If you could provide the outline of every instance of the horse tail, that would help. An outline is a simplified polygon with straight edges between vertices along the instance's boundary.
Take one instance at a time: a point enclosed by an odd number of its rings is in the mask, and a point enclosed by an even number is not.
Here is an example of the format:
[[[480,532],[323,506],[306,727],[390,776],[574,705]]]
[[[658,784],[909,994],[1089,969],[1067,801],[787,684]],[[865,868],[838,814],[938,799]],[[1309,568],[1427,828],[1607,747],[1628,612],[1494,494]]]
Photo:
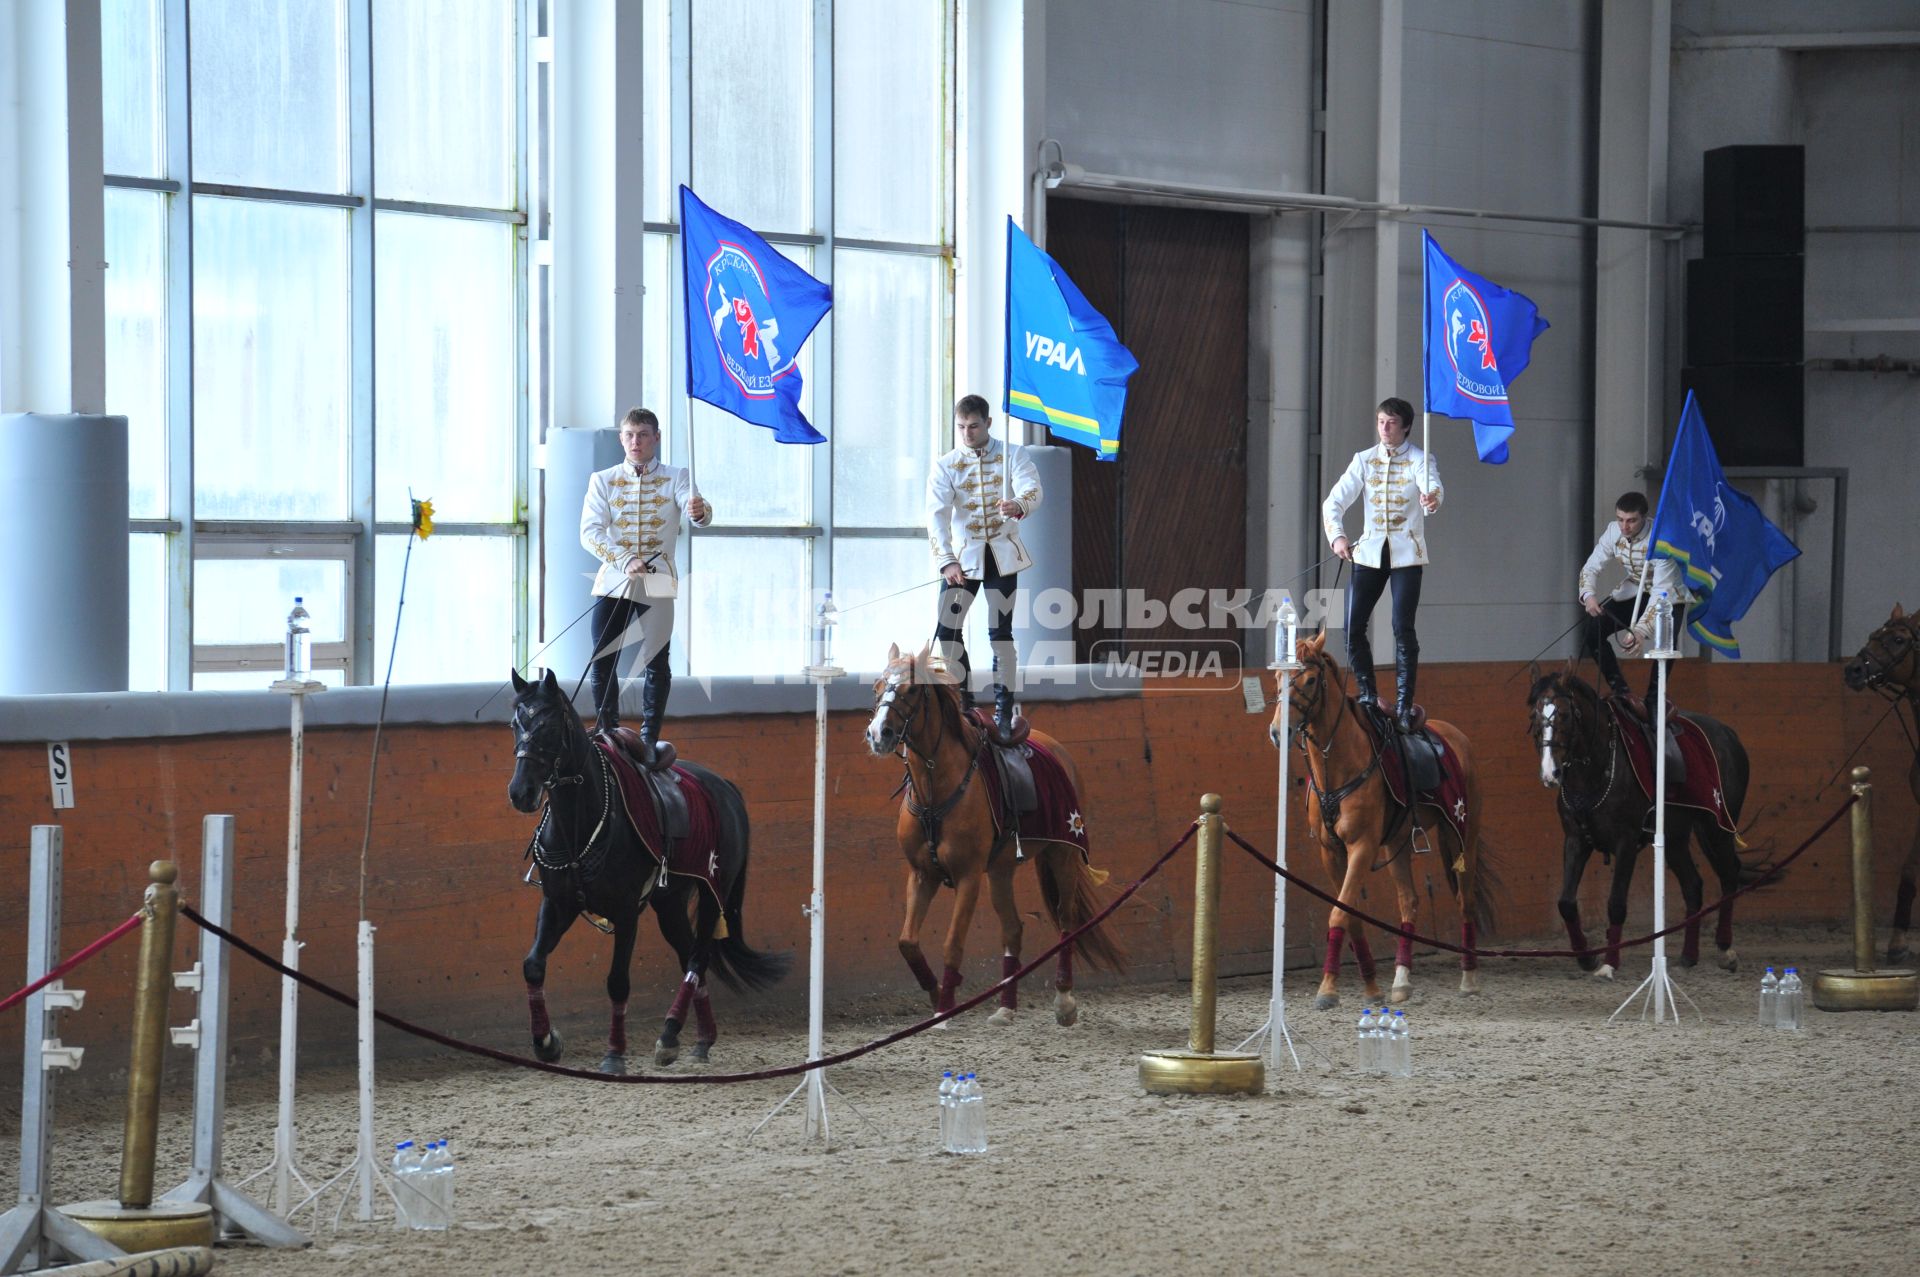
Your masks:
[[[1061,933],[1070,933],[1086,925],[1101,908],[1097,888],[1107,877],[1087,864],[1084,854],[1072,845],[1049,841],[1041,844],[1037,862],[1039,882],[1047,912]],[[1096,968],[1117,973],[1126,970],[1128,958],[1123,947],[1102,924],[1082,932],[1074,942],[1076,950]]]
[[[789,972],[793,956],[788,952],[766,953],[748,946],[744,936],[743,905],[750,861],[750,825],[740,793],[732,783],[709,772],[700,776],[721,813],[722,829],[733,835],[739,849],[739,868],[729,886],[721,911],[722,933],[711,945],[709,968],[731,991],[762,990],[780,981]]]
[[[1466,875],[1470,888],[1470,896],[1462,893],[1462,882],[1452,863],[1446,866],[1447,882],[1459,901],[1462,915],[1472,922],[1478,935],[1497,934],[1497,900],[1505,890],[1505,884],[1498,867],[1498,860],[1483,837],[1475,837],[1473,871]]]

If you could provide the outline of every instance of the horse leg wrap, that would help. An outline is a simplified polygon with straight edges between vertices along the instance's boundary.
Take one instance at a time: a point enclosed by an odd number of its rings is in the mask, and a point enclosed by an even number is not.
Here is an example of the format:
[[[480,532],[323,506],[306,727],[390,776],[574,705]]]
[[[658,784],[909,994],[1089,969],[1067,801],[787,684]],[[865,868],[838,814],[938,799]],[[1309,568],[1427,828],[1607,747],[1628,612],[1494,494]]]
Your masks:
[[[1570,949],[1583,950],[1587,948],[1587,941],[1579,919],[1579,909],[1576,901],[1562,901],[1558,906],[1567,930]]]
[[[1057,956],[1054,986],[1057,992],[1067,992],[1073,988],[1073,957],[1074,947],[1072,943],[1067,943],[1059,952]]]
[[[551,1026],[544,995],[544,985],[528,984],[527,993],[532,1025],[532,1035],[536,1041],[544,1041],[551,1032]]]
[[[1345,929],[1341,927],[1329,927],[1327,934],[1326,956],[1323,968],[1324,975],[1336,976],[1340,966],[1340,956],[1345,937]]]
[[[1622,928],[1621,924],[1609,924],[1606,935],[1606,951],[1605,960],[1606,964],[1617,969],[1620,963],[1620,957]]]
[[[929,965],[922,954],[915,952],[905,956],[910,969],[923,990],[931,992],[937,988],[937,981]]]
[[[707,987],[703,981],[694,997],[693,1006],[697,1025],[696,1042],[710,1044],[717,1040],[717,1027]]]
[[[1462,943],[1467,952],[1462,955],[1461,966],[1463,971],[1477,970],[1478,965],[1478,955],[1474,951],[1477,943],[1476,926],[1472,920],[1462,920]]]
[[[939,984],[939,999],[936,1008],[937,1012],[946,1012],[954,1007],[956,1000],[955,994],[962,981],[962,974],[956,968],[946,967]]]
[[[1732,930],[1733,902],[1729,900],[1722,903],[1719,910],[1716,924],[1715,941],[1717,947],[1723,951],[1732,947]]]
[[[1018,1010],[1018,985],[1016,981],[1004,985],[999,994],[999,1005],[1010,1010]],[[1020,969],[1021,963],[1019,958],[1010,954],[1002,954],[1002,979],[1006,980],[1011,977]]]
[[[1413,932],[1410,924],[1403,923],[1400,929],[1399,937],[1396,947],[1395,961],[1398,966],[1407,968],[1411,967],[1413,960]]]
[[[678,1025],[686,1023],[688,1010],[698,986],[697,979],[691,972],[685,977],[667,1013],[667,1019]]]
[[[626,1052],[627,1046],[625,1023],[627,1008],[627,1002],[623,1000],[611,1003],[611,1017],[608,1047],[610,1054],[622,1055]]]
[[[1913,904],[1916,893],[1916,883],[1913,879],[1902,878],[1898,886],[1892,925],[1895,930],[1904,931],[1910,929]]]
[[[1370,985],[1375,981],[1376,967],[1369,943],[1366,939],[1362,928],[1356,927],[1350,934],[1350,940],[1359,970],[1364,980]]]

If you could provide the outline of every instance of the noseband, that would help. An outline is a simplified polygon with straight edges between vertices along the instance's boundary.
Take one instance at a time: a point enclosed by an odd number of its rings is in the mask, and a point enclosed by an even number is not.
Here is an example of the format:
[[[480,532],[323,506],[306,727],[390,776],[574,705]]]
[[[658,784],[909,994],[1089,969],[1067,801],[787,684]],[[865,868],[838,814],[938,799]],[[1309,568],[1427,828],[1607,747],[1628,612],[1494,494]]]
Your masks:
[[[1871,634],[1858,656],[1865,673],[1865,686],[1878,689],[1893,681],[1894,672],[1911,658],[1920,639],[1914,620],[1908,619],[1900,622],[1888,622]],[[1908,679],[1908,691],[1913,693],[1915,680]]]
[[[595,825],[584,844],[570,851],[552,849],[543,837],[553,817],[555,789],[586,784],[585,772],[562,773],[568,750],[564,747],[554,753],[541,789],[547,797],[540,819],[529,845],[528,852],[544,872],[572,871],[580,887],[596,878],[604,863],[612,841],[603,837],[608,827],[615,784],[604,753],[589,741],[587,748],[597,761],[602,791],[602,809]],[[526,736],[516,723],[516,759],[538,761],[541,755],[528,747]]]

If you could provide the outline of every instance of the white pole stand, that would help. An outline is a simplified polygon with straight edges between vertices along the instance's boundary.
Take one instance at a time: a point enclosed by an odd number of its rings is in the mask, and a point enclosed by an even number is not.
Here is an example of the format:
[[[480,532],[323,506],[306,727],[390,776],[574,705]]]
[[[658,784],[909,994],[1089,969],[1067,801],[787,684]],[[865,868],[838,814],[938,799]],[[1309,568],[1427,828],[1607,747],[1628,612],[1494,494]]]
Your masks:
[[[831,664],[806,666],[804,674],[816,686],[816,710],[812,890],[803,912],[810,920],[808,1061],[820,1060],[824,1054],[825,901],[824,896],[827,701],[827,686],[846,672]],[[831,1146],[828,1091],[845,1101],[845,1096],[827,1079],[824,1067],[805,1072],[800,1083],[753,1127],[748,1138],[759,1133],[787,1104],[804,1091],[806,1095],[805,1140]],[[858,1113],[848,1100],[849,1108]]]
[[[188,1027],[170,1029],[173,1043],[195,1048],[195,1093],[191,1167],[188,1179],[161,1197],[163,1202],[204,1203],[212,1208],[222,1234],[243,1236],[268,1247],[303,1247],[311,1241],[285,1220],[221,1178],[228,1032],[229,951],[218,936],[202,930],[198,961],[192,970],[174,974],[175,987],[196,991],[196,1018]],[[230,926],[235,852],[235,821],[232,815],[209,815],[204,818],[200,912],[210,922],[223,928]]]
[[[238,1182],[241,1189],[264,1175],[269,1179],[268,1200],[273,1212],[291,1218],[298,1201],[312,1201],[313,1189],[297,1165],[296,1130],[293,1117],[297,1063],[298,984],[292,977],[282,977],[278,1105],[273,1154],[269,1164]],[[280,962],[291,970],[298,970],[301,944],[297,937],[299,919],[304,737],[304,698],[323,689],[323,683],[297,680],[278,680],[270,688],[289,694],[291,705],[291,744],[285,932]],[[295,1199],[295,1186],[303,1196]]]
[[[375,1022],[374,976],[374,926],[363,918],[358,923],[357,958],[358,1130],[354,1160],[309,1193],[296,1209],[316,1201],[333,1185],[342,1184],[342,1196],[333,1213],[333,1227],[337,1230],[347,1204],[357,1194],[356,1219],[362,1222],[373,1221],[376,1186],[394,1205],[395,1227],[407,1227],[407,1210],[399,1198],[395,1184],[376,1155],[373,1106]]]
[[[1272,986],[1268,1016],[1265,1022],[1234,1049],[1241,1053],[1257,1042],[1263,1042],[1269,1069],[1277,1071],[1288,1061],[1297,1072],[1303,1070],[1297,1047],[1286,1021],[1284,1003],[1287,880],[1276,873],[1274,893],[1273,952]],[[1290,692],[1292,677],[1303,667],[1291,652],[1283,652],[1267,667],[1276,672],[1279,715],[1278,770],[1276,813],[1276,863],[1284,870],[1287,866],[1288,828],[1288,796],[1290,773]],[[1304,1041],[1300,1044],[1315,1049]]]
[[[48,1266],[60,1254],[81,1262],[121,1257],[125,1252],[53,1209],[48,1202],[54,1086],[53,1071],[79,1068],[85,1048],[65,1047],[58,1038],[58,1016],[61,1011],[81,1009],[85,994],[55,981],[26,999],[22,1079],[19,1203],[0,1218],[0,1273],[8,1274]],[[58,825],[35,825],[31,832],[27,970],[28,984],[43,978],[59,962],[63,831]]]
[[[1666,867],[1665,847],[1667,763],[1666,754],[1666,711],[1669,662],[1680,654],[1674,649],[1649,651],[1645,658],[1658,661],[1656,705],[1653,711],[1655,729],[1653,747],[1656,756],[1653,912],[1655,932],[1666,928],[1665,889]],[[1640,1019],[1657,1025],[1680,1020],[1675,992],[1685,997],[1698,1015],[1699,1007],[1669,978],[1665,935],[1656,937],[1650,974],[1608,1019],[1609,1025],[1644,996]]]

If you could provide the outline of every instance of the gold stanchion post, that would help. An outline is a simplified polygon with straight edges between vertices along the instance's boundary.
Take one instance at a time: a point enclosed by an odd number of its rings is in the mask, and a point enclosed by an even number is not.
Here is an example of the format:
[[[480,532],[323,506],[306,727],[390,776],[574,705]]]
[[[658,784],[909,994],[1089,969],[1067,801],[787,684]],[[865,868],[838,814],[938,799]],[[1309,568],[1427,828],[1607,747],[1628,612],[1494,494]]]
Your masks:
[[[1222,799],[1214,793],[1202,796],[1196,851],[1191,1017],[1188,1049],[1144,1053],[1139,1066],[1142,1087],[1153,1093],[1258,1094],[1264,1089],[1264,1063],[1261,1054],[1215,1053],[1217,930]]]
[[[1852,970],[1831,969],[1818,972],[1812,983],[1813,1005],[1824,1010],[1914,1010],[1920,1003],[1920,974],[1912,969],[1877,969],[1873,949],[1873,860],[1870,769],[1863,766],[1852,770],[1852,790],[1857,799],[1851,812],[1854,931],[1854,966]]]
[[[168,1001],[172,986],[170,970],[178,905],[177,868],[170,860],[151,863],[137,974],[119,1200],[80,1203],[60,1208],[63,1214],[120,1248],[130,1252],[182,1246],[210,1246],[215,1238],[211,1208],[203,1203],[153,1202],[153,1193],[160,1085],[167,1036]]]

